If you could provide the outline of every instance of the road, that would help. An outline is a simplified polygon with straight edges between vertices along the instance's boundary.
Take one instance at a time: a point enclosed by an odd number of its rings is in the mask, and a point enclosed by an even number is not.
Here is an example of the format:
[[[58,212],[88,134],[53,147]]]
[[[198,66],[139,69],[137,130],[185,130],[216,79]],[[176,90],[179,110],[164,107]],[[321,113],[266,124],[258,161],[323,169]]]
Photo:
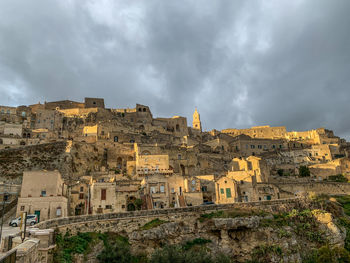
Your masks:
[[[20,228],[18,227],[12,227],[7,225],[3,225],[2,234],[2,238],[4,238],[6,236],[13,235],[11,234],[16,234],[20,232]]]

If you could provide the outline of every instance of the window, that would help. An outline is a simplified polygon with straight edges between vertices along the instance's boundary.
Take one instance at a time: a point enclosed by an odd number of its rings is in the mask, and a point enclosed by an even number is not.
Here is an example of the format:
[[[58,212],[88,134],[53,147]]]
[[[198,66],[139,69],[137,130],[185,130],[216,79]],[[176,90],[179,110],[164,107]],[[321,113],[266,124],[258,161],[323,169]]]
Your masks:
[[[251,149],[255,149],[255,145],[251,145]]]
[[[106,200],[106,189],[101,189],[101,200]]]
[[[153,194],[151,193],[156,193],[156,190],[154,186],[150,187],[150,193]]]
[[[265,196],[264,195],[264,200],[271,200],[271,196],[269,195]]]
[[[279,145],[279,148],[282,149],[282,145]]]
[[[232,197],[231,193],[231,189],[230,188],[226,188],[226,196],[227,198],[231,198]]]
[[[114,136],[114,142],[118,142],[118,136]]]
[[[207,186],[202,186],[202,192],[207,192]]]
[[[84,187],[80,187],[80,192],[83,192],[84,191]]]
[[[192,180],[192,185],[195,185],[196,183],[196,181],[194,180]]]
[[[79,195],[79,199],[84,199],[84,193],[80,193]]]
[[[122,208],[125,208],[125,205],[122,205]]]
[[[61,207],[57,207],[56,212],[56,216],[61,216],[62,214],[62,212]]]
[[[175,189],[173,188],[171,188],[171,193],[175,193]]]
[[[262,145],[258,145],[258,149],[262,149]]]
[[[105,209],[112,209],[112,205],[107,205],[106,204]]]
[[[192,192],[196,191],[195,190],[195,187],[192,187]]]
[[[163,193],[165,192],[165,188],[164,185],[161,185],[160,188],[160,192]]]
[[[272,145],[272,148],[275,149],[276,147],[276,145]]]
[[[224,194],[224,189],[222,187],[220,190],[221,195],[222,194]]]
[[[181,154],[178,154],[178,160],[181,160],[182,157]]]
[[[26,116],[26,112],[22,112],[21,114],[23,118],[24,117]]]
[[[42,190],[41,192],[41,196],[44,197],[46,196],[46,190]]]
[[[131,139],[133,140],[130,140],[130,143],[135,143],[135,140]]]
[[[24,211],[25,207],[26,206],[21,206],[20,209],[20,211]]]

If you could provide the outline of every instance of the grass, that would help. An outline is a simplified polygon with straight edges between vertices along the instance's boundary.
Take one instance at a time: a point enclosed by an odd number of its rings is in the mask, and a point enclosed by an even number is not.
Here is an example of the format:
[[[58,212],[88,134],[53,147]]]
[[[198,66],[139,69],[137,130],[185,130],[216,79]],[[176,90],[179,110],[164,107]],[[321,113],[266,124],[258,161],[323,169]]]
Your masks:
[[[140,227],[140,230],[148,230],[159,226],[165,223],[167,223],[170,221],[161,220],[158,218],[155,219],[145,224],[144,226]]]
[[[350,196],[348,195],[344,196],[337,196],[336,198],[337,202],[339,202],[343,208],[344,209],[344,213],[349,216],[350,216]]]

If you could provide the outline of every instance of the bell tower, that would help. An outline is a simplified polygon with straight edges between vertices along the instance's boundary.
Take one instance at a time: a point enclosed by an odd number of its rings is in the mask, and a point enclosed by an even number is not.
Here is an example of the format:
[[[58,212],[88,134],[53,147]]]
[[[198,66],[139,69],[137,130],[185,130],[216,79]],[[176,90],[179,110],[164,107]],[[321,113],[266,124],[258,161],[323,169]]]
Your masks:
[[[193,121],[192,126],[193,124],[193,129],[196,129],[202,131],[202,128],[200,119],[200,115],[197,110],[197,108],[195,108],[195,111],[193,115]]]

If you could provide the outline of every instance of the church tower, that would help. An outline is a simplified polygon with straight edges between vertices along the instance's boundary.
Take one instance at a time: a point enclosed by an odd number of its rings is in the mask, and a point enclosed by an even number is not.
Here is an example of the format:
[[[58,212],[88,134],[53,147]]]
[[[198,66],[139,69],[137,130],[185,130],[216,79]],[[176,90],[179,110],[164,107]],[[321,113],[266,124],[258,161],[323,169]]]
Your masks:
[[[197,110],[197,108],[196,108],[194,113],[193,116],[193,129],[196,129],[202,131],[202,128],[200,119],[200,115]]]

